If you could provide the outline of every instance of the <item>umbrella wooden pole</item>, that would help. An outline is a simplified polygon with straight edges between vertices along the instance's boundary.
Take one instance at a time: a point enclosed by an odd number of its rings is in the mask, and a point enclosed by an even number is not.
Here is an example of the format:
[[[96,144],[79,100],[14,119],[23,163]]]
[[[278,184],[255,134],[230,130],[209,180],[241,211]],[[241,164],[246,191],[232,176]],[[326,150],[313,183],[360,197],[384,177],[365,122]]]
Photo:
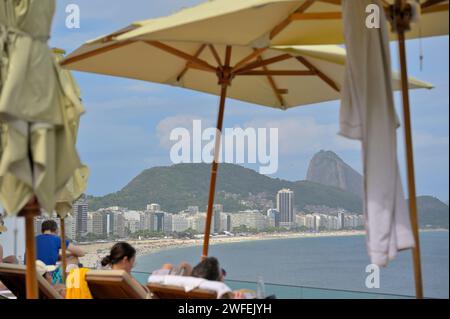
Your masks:
[[[217,172],[219,164],[218,164],[220,152],[221,134],[222,131],[224,114],[226,98],[227,94],[228,84],[222,84],[219,111],[216,130],[215,146],[214,153],[214,158],[211,169],[211,173],[207,213],[205,224],[204,238],[203,247],[202,260],[208,256],[209,243],[214,201],[216,184]]]
[[[34,217],[40,215],[40,210],[39,205],[35,199],[27,204],[24,208],[19,215],[25,217],[25,226],[26,248],[26,256],[25,260],[26,266],[26,299],[38,299],[38,286],[37,282],[36,261],[36,245],[34,233]]]
[[[409,94],[407,64],[405,37],[405,30],[409,30],[410,17],[406,9],[404,0],[396,0],[395,7],[395,17],[394,21],[396,30],[398,35],[399,52],[400,60],[403,109],[403,115],[407,168],[409,203],[410,217],[413,230],[413,234],[415,239],[415,246],[412,251],[413,255],[413,261],[416,297],[418,299],[423,299],[423,289],[421,263],[420,250],[420,246],[419,227],[417,210],[415,178],[413,148]]]
[[[67,256],[66,252],[67,246],[66,248],[65,228],[65,220],[64,218],[60,218],[61,238],[61,273],[63,280],[65,284],[66,276]]]
[[[420,250],[419,226],[418,219],[416,197],[415,175],[414,168],[413,143],[411,129],[411,121],[409,97],[408,85],[408,81],[404,32],[399,32],[399,48],[401,68],[402,91],[403,103],[404,130],[406,151],[408,184],[409,202],[409,207],[415,242],[415,246],[412,251],[413,258],[415,282],[416,298],[421,299],[423,298],[423,289],[421,263]]]
[[[210,233],[212,218],[216,185],[217,172],[219,164],[220,149],[221,141],[221,134],[223,126],[224,113],[228,87],[231,83],[233,77],[232,70],[230,66],[231,56],[232,50],[231,46],[226,46],[225,61],[223,65],[219,65],[216,72],[217,72],[218,81],[221,88],[219,111],[218,116],[216,130],[214,153],[214,157],[211,169],[211,173],[209,193],[206,219],[205,223],[204,240],[203,245],[202,260],[208,256]]]

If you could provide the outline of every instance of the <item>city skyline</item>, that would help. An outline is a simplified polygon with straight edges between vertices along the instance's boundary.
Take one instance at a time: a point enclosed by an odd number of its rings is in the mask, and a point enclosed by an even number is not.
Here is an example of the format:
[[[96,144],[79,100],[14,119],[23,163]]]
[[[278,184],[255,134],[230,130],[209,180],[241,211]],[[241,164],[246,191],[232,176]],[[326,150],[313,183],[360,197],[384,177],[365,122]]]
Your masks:
[[[75,202],[72,215],[65,218],[67,237],[71,239],[83,239],[92,240],[96,239],[127,238],[136,234],[140,237],[152,233],[170,234],[177,233],[194,232],[198,234],[204,234],[207,206],[203,212],[198,206],[189,206],[180,212],[166,212],[162,206],[155,202],[149,203],[143,210],[130,210],[125,207],[115,206],[101,208],[95,211],[90,211],[88,207],[88,199],[83,196]],[[348,212],[338,208],[317,208],[316,212],[311,212],[298,211],[293,204],[294,192],[287,188],[283,188],[273,195],[277,203],[276,209],[271,207],[266,210],[251,209],[236,211],[227,211],[221,203],[214,204],[211,228],[211,233],[216,234],[249,231],[253,232],[282,231],[294,230],[303,231],[331,231],[349,229],[357,229],[363,226],[364,220],[362,215]],[[35,232],[40,233],[40,225],[46,218],[42,216],[35,220]],[[59,219],[55,215],[54,219],[59,223]]]

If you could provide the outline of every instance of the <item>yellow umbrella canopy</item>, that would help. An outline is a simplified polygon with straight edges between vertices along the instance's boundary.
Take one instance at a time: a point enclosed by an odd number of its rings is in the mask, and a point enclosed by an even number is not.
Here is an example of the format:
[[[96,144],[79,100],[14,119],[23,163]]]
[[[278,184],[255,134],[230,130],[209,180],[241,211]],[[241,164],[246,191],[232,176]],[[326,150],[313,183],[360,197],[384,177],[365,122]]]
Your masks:
[[[26,236],[27,298],[34,299],[38,297],[35,265],[36,251],[33,222],[34,216],[39,215],[42,209],[48,213],[53,213],[58,198],[77,168],[81,165],[75,146],[73,132],[70,126],[70,108],[66,105],[68,99],[61,85],[54,57],[47,43],[50,34],[51,24],[55,10],[56,0],[5,0],[0,2],[0,200],[7,213],[11,215],[19,215],[25,217]]]
[[[199,41],[220,44],[231,44],[258,47],[266,47],[272,45],[291,45],[340,44],[344,43],[341,0],[298,0],[294,1],[280,0],[243,0],[237,1],[215,0],[205,2],[197,6],[182,10],[170,16],[136,22],[126,29],[119,32],[130,31],[117,39],[137,37],[147,40],[154,40]],[[448,0],[420,0],[421,17],[417,23],[413,24],[412,29],[406,36],[410,39],[448,34]],[[396,0],[381,0],[383,7],[379,11],[388,13],[388,7]],[[390,40],[397,40],[395,32],[390,32]]]
[[[241,46],[232,46],[230,56],[229,69],[232,84],[228,89],[227,97],[271,107],[286,109],[297,106],[338,99],[345,68],[345,50],[336,46],[301,46],[259,50]],[[225,45],[210,45],[188,42],[160,42],[154,41],[118,42],[114,48],[101,39],[86,44],[68,56],[63,63],[65,67],[75,70],[123,77],[177,86],[212,94],[220,95],[220,87],[217,83],[217,73],[222,71],[227,49]],[[429,84],[411,78],[411,88],[431,88]],[[397,74],[393,76],[396,89],[400,88]]]
[[[67,98],[60,84],[53,55],[47,44],[55,5],[55,0],[36,1],[38,0],[7,1],[1,1],[0,30],[1,81],[0,86],[0,122],[2,126],[0,168],[0,199],[7,213],[16,215],[35,195],[42,209],[49,213],[53,212],[58,196],[72,175],[75,169],[81,166],[73,141],[66,104]]]

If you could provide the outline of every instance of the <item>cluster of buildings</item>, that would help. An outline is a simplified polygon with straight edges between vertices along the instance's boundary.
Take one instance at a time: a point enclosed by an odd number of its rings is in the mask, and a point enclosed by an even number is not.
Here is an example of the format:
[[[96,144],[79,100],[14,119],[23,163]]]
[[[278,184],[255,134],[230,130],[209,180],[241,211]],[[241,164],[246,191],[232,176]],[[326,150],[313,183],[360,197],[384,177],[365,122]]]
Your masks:
[[[338,212],[336,216],[316,213],[310,214],[300,214],[296,215],[296,225],[299,227],[304,227],[309,230],[316,231],[325,230],[334,231],[332,230],[354,229],[359,228],[364,226],[364,220],[363,215],[350,214],[343,212]]]
[[[159,204],[153,203],[148,205],[144,211],[134,211],[119,207],[102,208],[93,212],[88,212],[88,199],[84,196],[74,203],[72,215],[64,219],[67,238],[74,239],[85,237],[90,234],[100,238],[124,238],[131,234],[142,231],[169,233],[191,230],[200,233],[204,232],[206,220],[206,213],[200,211],[198,206],[190,206],[186,209],[176,214],[164,212]],[[276,208],[271,208],[264,212],[257,210],[248,210],[231,213],[224,212],[222,204],[215,204],[213,208],[213,215],[210,232],[213,233],[232,232],[237,229],[250,229],[262,231],[272,228],[290,229],[301,228],[313,231],[357,228],[364,225],[364,221],[361,215],[350,214],[342,210],[332,209],[325,214],[321,212],[313,213],[296,213],[294,209],[294,192],[289,189],[283,189],[277,192],[276,201]],[[44,219],[40,217],[35,220],[35,232],[39,233],[41,224]],[[60,219],[54,218],[58,223]]]

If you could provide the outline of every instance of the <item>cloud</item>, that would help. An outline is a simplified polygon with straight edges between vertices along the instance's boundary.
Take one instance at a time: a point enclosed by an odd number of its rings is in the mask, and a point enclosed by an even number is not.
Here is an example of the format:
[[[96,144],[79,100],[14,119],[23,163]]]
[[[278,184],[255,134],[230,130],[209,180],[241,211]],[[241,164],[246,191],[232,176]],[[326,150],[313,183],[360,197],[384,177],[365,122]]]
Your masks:
[[[414,145],[416,148],[420,148],[439,147],[439,146],[448,148],[449,146],[449,137],[447,136],[439,136],[423,131],[417,131],[413,133],[413,141]]]
[[[360,151],[360,142],[349,140],[337,135],[339,129],[337,124],[321,124],[311,117],[293,117],[289,118],[273,120],[261,119],[256,119],[245,124],[244,127],[265,128],[278,128],[279,134],[279,150],[281,155],[311,154],[321,149],[330,149],[336,151]]]
[[[213,122],[211,120],[197,116],[189,115],[177,115],[173,116],[165,118],[159,122],[156,128],[156,134],[159,140],[161,147],[165,149],[169,149],[173,146],[174,142],[170,140],[170,135],[173,129],[178,128],[184,128],[188,130],[192,137],[193,125],[194,120],[201,120],[202,130],[213,126]]]

